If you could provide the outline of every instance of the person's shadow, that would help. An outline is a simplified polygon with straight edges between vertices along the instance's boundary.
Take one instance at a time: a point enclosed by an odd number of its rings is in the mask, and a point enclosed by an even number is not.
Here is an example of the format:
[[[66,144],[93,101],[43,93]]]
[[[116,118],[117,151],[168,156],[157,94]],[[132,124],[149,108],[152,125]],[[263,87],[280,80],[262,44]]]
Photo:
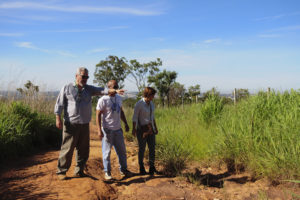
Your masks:
[[[79,177],[78,176],[66,177],[66,180],[77,179],[85,178],[89,178],[93,180],[100,180],[98,178],[94,177],[93,176],[89,174],[85,174],[85,176]]]
[[[190,182],[199,184],[211,187],[223,188],[225,179],[228,181],[234,182],[239,184],[243,184],[249,181],[256,181],[254,180],[249,179],[249,177],[245,176],[237,178],[232,178],[226,179],[226,178],[231,176],[233,173],[229,171],[223,173],[217,174],[205,173],[207,174],[202,174],[202,171],[196,168],[194,173],[185,173],[184,175]]]
[[[152,175],[148,174],[144,175],[140,175],[139,173],[133,173],[129,176],[126,176],[119,180],[113,179],[109,181],[104,181],[109,184],[116,183],[116,186],[121,186],[123,185],[128,186],[134,183],[144,183],[152,179],[162,178],[166,178],[169,177],[162,174]],[[129,179],[131,180],[128,180]]]

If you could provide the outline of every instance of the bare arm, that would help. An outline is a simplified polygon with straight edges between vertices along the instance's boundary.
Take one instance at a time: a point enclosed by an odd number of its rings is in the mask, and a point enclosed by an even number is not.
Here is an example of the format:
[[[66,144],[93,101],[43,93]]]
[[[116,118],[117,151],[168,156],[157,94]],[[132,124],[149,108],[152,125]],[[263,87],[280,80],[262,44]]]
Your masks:
[[[102,131],[101,118],[101,114],[102,114],[101,110],[96,110],[96,125],[98,129],[98,135],[100,138],[101,141],[104,136],[104,135]]]
[[[56,115],[56,126],[58,129],[62,129],[62,123],[61,116],[57,114]]]
[[[125,126],[125,131],[128,132],[129,131],[129,127],[127,122],[126,117],[122,108],[121,106],[121,120],[124,122]]]
[[[123,89],[115,90],[117,89],[108,89],[108,93],[106,94],[117,94],[115,93],[122,95],[124,94],[125,90]],[[95,92],[93,95],[97,96],[102,95],[106,95],[105,91],[104,93],[104,87],[103,90]]]

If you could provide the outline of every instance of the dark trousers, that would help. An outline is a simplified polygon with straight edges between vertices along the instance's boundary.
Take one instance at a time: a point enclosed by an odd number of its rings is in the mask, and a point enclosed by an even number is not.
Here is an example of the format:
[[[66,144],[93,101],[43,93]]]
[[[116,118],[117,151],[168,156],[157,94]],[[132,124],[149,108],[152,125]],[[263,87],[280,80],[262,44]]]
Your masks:
[[[138,160],[140,168],[143,167],[144,167],[143,158],[144,160],[144,154],[146,146],[146,144],[148,144],[149,154],[149,162],[150,168],[154,167],[155,157],[155,134],[149,135],[144,138],[143,139],[142,134],[140,130],[138,128],[137,132],[137,136],[139,149],[138,156]]]
[[[89,124],[72,124],[68,122],[64,122],[62,142],[61,149],[58,160],[58,167],[57,174],[63,173],[67,172],[71,165],[74,149],[76,149],[75,155],[76,157],[76,161],[77,163],[75,169],[75,173],[77,173],[83,170],[88,159],[89,155]]]

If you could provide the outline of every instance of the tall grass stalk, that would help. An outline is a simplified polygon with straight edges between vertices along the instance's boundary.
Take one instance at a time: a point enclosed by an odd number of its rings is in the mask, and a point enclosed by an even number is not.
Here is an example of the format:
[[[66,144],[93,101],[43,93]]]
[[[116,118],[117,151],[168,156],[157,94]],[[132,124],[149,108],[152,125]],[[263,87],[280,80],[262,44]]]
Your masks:
[[[50,111],[48,109],[47,112],[43,106],[44,104],[47,109],[47,105],[49,108],[49,103],[44,101],[32,102],[28,105],[24,99],[18,101],[11,99],[7,99],[0,102],[0,152],[1,150],[0,158],[0,162],[6,159],[10,158],[15,158],[19,156],[28,154],[37,148],[48,146],[58,146],[60,139],[60,135],[58,131],[55,126],[55,119],[53,111],[49,115]],[[54,104],[51,103],[52,110]]]
[[[274,91],[269,94],[260,92],[259,94],[239,103],[236,107],[227,107],[220,122],[217,142],[215,147],[215,151],[220,158],[229,164],[234,164],[235,167],[240,166],[247,169],[257,176],[266,176],[275,179],[284,177],[286,178],[299,177],[300,167],[300,106],[300,93],[296,91],[292,90],[289,92],[279,93]]]
[[[266,93],[262,92],[240,101],[235,105],[224,105],[223,101],[215,97],[208,98],[204,103],[188,105],[183,107],[161,108],[156,108],[155,115],[159,133],[157,136],[157,145],[158,159],[166,165],[175,161],[183,168],[189,159],[207,163],[211,161],[225,162],[228,166],[229,170],[247,170],[257,177],[267,177],[278,180],[287,179],[299,180],[300,172],[300,91],[291,90],[283,93],[277,92]],[[126,110],[127,119],[131,122],[133,111],[132,107]],[[133,139],[130,132],[127,137]],[[176,173],[182,169],[177,168]]]

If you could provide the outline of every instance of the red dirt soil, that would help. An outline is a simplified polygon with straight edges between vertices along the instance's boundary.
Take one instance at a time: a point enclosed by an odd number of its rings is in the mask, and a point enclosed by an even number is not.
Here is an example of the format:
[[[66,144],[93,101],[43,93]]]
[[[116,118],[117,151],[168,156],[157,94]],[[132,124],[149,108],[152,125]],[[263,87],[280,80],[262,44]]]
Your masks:
[[[153,200],[160,199],[166,200],[177,199],[213,199],[211,200],[223,199],[300,199],[300,184],[293,184],[272,186],[272,184],[266,180],[251,180],[250,176],[246,173],[236,174],[230,174],[224,169],[201,168],[200,165],[192,164],[185,172],[200,181],[200,185],[192,184],[183,177],[167,177],[163,175],[155,175],[152,177],[148,175],[138,176],[137,147],[136,142],[126,142],[128,162],[128,169],[133,172],[133,176],[126,178],[121,177],[118,170],[118,160],[113,149],[111,157],[113,181],[108,182],[104,180],[101,149],[101,142],[96,134],[96,128],[94,124],[91,124],[90,158],[87,163],[86,173],[89,177],[79,178],[73,177],[73,165],[67,174],[68,180],[58,180],[56,173],[57,160],[59,151],[48,151],[34,156],[23,158],[5,163],[0,172],[0,199],[10,200],[11,199],[59,199],[65,200],[72,199],[84,199],[88,200],[107,199],[149,199]],[[72,165],[76,164],[73,159]]]

